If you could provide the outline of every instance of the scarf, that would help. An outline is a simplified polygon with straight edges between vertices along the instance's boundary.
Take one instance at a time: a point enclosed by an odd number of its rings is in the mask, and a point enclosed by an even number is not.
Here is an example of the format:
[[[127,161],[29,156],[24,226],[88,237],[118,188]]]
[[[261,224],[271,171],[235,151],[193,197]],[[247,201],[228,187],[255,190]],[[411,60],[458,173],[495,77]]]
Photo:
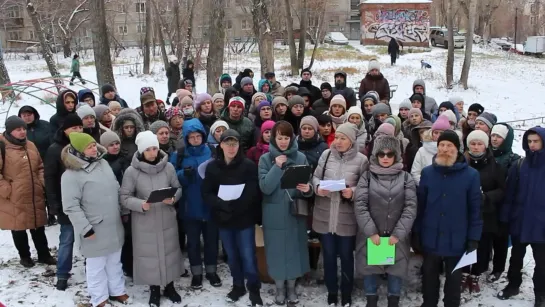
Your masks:
[[[15,145],[21,146],[25,146],[26,144],[27,139],[17,139],[10,134],[7,134],[5,131],[3,134],[6,139],[11,143]]]
[[[374,174],[381,175],[394,175],[399,173],[403,171],[403,164],[400,162],[396,162],[391,166],[386,168],[379,165],[377,160],[377,163],[371,163],[370,167],[370,171]]]

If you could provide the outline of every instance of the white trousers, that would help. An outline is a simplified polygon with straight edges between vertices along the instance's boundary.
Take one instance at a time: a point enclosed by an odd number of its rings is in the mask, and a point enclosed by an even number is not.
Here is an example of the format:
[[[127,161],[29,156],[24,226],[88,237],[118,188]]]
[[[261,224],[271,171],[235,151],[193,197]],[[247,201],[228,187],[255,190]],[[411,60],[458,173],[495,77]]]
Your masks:
[[[94,307],[107,300],[108,300],[109,296],[118,296],[126,294],[125,287],[125,280],[120,259],[121,254],[121,250],[102,257],[86,258],[86,276],[88,292],[91,297],[91,303]]]

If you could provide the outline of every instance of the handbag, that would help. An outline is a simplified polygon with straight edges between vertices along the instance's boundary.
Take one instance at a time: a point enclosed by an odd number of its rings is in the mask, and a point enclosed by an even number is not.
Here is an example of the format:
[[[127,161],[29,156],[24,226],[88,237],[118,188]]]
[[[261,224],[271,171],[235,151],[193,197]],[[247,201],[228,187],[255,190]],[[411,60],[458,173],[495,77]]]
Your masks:
[[[309,204],[307,199],[297,198],[291,201],[290,210],[292,215],[296,216],[307,217],[309,214]]]

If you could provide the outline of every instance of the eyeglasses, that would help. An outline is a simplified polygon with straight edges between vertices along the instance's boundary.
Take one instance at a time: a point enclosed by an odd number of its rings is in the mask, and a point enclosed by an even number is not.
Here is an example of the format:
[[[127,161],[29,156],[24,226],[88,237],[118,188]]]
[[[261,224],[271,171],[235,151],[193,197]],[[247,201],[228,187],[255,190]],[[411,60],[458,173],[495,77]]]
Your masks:
[[[383,157],[392,158],[395,156],[395,153],[393,152],[381,152],[377,153],[377,155],[378,158],[385,158]]]
[[[224,142],[222,143],[229,147],[233,148],[239,146],[239,143],[237,142]]]

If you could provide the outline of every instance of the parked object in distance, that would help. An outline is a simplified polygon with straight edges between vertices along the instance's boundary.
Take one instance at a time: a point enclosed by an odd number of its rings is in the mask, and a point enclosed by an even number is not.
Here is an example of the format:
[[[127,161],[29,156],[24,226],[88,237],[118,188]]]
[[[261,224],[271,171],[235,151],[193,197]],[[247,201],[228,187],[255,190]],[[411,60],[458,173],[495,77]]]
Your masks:
[[[324,38],[324,42],[332,44],[341,45],[348,45],[349,42],[347,38],[345,37],[343,33],[339,32],[330,32],[326,34]]]
[[[545,51],[545,36],[529,36],[526,41],[524,47],[524,54],[529,54],[538,56],[542,56],[542,55]]]
[[[446,50],[448,47],[448,30],[444,28],[432,28],[430,34],[430,39],[432,46],[442,45]],[[454,33],[454,47],[457,48],[464,48],[465,46],[465,36],[461,35],[456,30]]]

